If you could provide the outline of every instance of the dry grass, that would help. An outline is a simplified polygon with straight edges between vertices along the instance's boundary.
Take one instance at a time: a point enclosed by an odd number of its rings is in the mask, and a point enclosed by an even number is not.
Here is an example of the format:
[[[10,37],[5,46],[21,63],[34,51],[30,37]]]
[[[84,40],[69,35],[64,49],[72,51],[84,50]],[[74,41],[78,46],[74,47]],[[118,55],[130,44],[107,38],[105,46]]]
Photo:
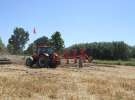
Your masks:
[[[114,67],[94,66],[87,65],[87,67],[80,69],[74,68],[69,66],[70,68],[45,69],[29,69],[22,65],[0,65],[0,99],[3,100],[34,100],[135,100],[135,68],[133,67],[118,66]]]

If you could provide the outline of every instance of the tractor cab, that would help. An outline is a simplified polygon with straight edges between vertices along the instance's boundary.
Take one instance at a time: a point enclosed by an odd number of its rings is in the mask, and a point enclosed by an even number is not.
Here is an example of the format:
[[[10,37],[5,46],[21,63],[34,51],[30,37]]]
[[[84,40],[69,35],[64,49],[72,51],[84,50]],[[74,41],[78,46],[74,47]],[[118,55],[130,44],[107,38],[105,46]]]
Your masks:
[[[37,51],[36,49],[38,55],[43,54],[41,53],[45,53],[52,54],[54,51],[54,49],[48,46],[41,46],[37,47]]]

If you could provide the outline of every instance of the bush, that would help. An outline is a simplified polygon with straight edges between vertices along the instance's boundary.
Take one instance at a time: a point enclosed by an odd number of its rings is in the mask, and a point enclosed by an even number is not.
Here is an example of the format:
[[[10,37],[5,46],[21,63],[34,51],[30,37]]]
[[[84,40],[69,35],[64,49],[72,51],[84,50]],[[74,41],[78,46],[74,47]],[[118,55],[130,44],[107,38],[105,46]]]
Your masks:
[[[0,39],[0,51],[2,51],[4,49],[4,45],[1,38]]]

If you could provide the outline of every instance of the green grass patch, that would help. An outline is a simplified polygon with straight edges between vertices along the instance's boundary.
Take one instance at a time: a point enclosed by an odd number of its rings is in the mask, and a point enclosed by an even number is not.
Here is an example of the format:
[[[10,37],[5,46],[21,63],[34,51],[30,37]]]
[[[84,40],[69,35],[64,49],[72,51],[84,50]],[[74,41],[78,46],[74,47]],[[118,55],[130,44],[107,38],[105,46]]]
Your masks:
[[[95,60],[94,63],[99,64],[103,64],[116,65],[122,65],[131,66],[135,66],[135,59],[131,59],[126,61],[120,60]]]

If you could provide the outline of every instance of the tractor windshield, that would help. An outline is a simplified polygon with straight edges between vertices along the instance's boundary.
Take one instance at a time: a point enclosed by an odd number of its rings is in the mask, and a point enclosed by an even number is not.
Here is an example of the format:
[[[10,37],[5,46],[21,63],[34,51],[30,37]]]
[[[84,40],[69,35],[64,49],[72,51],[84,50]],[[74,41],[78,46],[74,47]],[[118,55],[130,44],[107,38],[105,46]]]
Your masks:
[[[38,54],[45,53],[52,54],[54,51],[54,49],[49,47],[40,47],[42,48],[38,48]]]

